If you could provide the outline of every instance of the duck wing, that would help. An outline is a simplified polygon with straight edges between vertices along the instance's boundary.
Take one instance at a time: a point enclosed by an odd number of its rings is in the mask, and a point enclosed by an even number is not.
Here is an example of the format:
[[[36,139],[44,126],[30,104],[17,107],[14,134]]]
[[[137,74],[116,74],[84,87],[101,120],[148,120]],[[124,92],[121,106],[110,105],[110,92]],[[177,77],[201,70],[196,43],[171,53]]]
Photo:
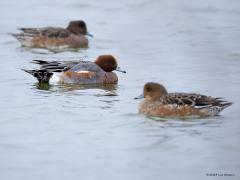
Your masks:
[[[32,63],[40,65],[40,69],[49,71],[50,72],[61,72],[66,71],[70,69],[80,63],[84,61],[52,61],[38,60],[34,60],[30,63]]]
[[[200,94],[190,93],[170,93],[164,98],[164,102],[165,104],[169,104],[186,105],[191,106],[195,108],[199,108],[214,107],[218,107],[225,108],[231,105],[232,105],[232,103],[227,101],[220,97],[213,97]]]
[[[69,37],[71,33],[66,29],[62,28],[51,27],[47,27],[45,28],[20,28],[18,29],[22,31],[22,33],[20,34],[27,36],[33,36],[31,37],[38,36],[45,36],[50,38],[57,37],[63,38],[64,37]]]

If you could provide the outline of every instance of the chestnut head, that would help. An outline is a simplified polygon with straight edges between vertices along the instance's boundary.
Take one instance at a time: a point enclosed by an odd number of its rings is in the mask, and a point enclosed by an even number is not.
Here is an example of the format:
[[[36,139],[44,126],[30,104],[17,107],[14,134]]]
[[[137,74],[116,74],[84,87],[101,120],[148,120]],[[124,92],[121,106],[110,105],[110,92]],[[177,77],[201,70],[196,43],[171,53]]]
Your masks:
[[[126,73],[126,71],[121,70],[118,66],[118,64],[116,58],[111,55],[101,55],[96,59],[95,63],[99,66],[105,71],[107,72],[111,72],[115,70],[121,72]]]

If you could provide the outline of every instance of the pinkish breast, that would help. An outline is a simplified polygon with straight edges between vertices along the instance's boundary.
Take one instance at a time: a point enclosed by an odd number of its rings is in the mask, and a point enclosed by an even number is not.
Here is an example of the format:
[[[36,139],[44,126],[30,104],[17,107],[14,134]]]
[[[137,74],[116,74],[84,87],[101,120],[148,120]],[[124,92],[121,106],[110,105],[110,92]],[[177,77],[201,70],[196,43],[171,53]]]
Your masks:
[[[108,84],[117,84],[118,82],[118,78],[116,74],[117,73],[111,72],[106,72],[104,76],[102,77],[103,79],[102,78],[103,82],[103,83]]]

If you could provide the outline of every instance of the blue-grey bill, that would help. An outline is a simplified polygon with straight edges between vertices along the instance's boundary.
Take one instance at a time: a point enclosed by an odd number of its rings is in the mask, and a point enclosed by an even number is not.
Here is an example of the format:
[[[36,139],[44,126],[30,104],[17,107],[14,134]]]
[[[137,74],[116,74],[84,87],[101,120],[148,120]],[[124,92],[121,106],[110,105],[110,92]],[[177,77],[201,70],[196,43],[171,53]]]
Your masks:
[[[116,70],[117,71],[124,73],[125,73],[127,72],[123,70],[119,67],[117,67]]]
[[[136,101],[136,99],[140,99],[144,98],[144,95],[142,94],[134,98]]]
[[[87,32],[86,35],[92,38],[94,37],[91,33]]]

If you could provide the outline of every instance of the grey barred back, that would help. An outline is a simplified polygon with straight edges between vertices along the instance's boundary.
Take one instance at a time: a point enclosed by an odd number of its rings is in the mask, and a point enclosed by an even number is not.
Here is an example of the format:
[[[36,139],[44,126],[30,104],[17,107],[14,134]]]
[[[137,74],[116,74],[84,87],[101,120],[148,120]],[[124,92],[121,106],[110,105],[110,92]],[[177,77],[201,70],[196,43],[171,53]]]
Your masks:
[[[40,69],[28,70],[23,69],[23,71],[24,71],[32,75],[41,83],[48,83],[50,79],[53,75],[54,72],[59,73],[67,71],[74,71],[87,70],[96,72],[97,71],[101,70],[101,68],[99,66],[92,62],[88,61],[81,61],[83,60],[77,61],[53,61],[37,60],[33,60],[32,63],[40,65]]]

